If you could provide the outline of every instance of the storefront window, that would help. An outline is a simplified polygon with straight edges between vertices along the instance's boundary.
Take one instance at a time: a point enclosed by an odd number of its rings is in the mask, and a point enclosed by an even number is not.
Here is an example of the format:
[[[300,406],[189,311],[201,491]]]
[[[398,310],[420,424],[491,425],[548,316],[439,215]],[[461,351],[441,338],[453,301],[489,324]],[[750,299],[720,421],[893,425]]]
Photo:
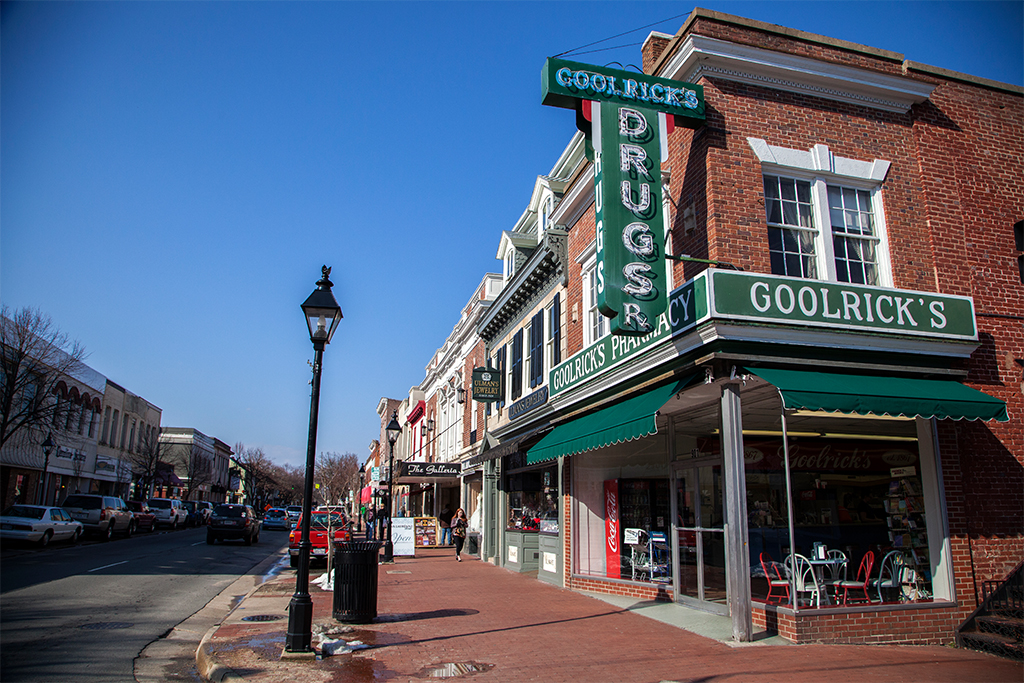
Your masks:
[[[910,441],[852,441],[817,438],[794,438],[789,441],[794,524],[792,543],[789,535],[783,446],[781,440],[746,441],[745,448],[752,598],[768,602],[789,604],[786,587],[768,584],[786,580],[791,548],[807,561],[806,572],[797,567],[797,601],[800,608],[921,601],[931,599],[932,580],[918,443]]]
[[[559,519],[557,466],[538,470],[507,475],[506,479],[508,508],[507,515],[507,529],[514,531],[526,531],[558,534],[559,530]]]
[[[661,583],[671,583],[671,556],[669,539],[671,506],[668,463],[663,438],[659,436],[614,446],[575,457],[573,466],[575,510],[574,572],[581,575]]]

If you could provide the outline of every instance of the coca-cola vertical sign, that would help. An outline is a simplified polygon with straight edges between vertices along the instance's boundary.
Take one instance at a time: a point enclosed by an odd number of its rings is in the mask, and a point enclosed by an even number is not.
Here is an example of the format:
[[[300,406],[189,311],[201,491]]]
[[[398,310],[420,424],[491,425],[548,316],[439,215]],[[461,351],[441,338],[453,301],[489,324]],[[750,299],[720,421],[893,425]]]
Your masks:
[[[611,578],[621,578],[620,557],[619,510],[619,488],[617,479],[604,481],[605,501],[605,515],[606,575]]]

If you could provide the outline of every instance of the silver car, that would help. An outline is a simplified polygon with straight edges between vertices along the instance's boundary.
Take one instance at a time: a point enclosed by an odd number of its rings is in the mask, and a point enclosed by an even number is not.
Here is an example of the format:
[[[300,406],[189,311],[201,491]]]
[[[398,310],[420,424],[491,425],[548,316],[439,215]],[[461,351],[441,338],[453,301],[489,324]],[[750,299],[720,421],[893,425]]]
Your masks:
[[[70,540],[76,543],[83,533],[83,525],[70,517],[66,511],[58,507],[16,504],[7,508],[0,517],[0,539],[25,541],[35,543],[44,548],[52,541]]]
[[[73,518],[82,524],[86,532],[99,534],[104,540],[110,540],[114,533],[123,533],[130,538],[136,528],[134,517],[124,500],[117,497],[94,494],[72,494],[67,497],[62,506]]]

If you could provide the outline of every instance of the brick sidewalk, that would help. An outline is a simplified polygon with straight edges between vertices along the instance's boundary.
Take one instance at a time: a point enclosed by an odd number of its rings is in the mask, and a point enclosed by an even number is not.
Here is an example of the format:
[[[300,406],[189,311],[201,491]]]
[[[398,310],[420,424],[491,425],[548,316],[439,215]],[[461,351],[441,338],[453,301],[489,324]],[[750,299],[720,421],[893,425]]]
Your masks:
[[[561,589],[472,559],[456,562],[451,551],[419,550],[416,558],[397,558],[395,564],[379,566],[378,621],[343,634],[346,640],[359,639],[371,648],[317,661],[280,661],[287,624],[286,609],[295,585],[293,575],[267,583],[244,601],[220,627],[206,648],[211,657],[251,681],[353,682],[368,681],[423,681],[435,669],[447,664],[475,666],[482,670],[460,677],[476,681],[609,682],[706,681],[818,681],[858,683],[900,681],[977,681],[987,683],[1024,680],[1023,665],[983,654],[938,646],[758,645],[731,646],[638,615],[591,597]],[[332,594],[312,589],[316,623],[331,623]],[[267,623],[244,623],[243,616],[284,613],[284,620]]]

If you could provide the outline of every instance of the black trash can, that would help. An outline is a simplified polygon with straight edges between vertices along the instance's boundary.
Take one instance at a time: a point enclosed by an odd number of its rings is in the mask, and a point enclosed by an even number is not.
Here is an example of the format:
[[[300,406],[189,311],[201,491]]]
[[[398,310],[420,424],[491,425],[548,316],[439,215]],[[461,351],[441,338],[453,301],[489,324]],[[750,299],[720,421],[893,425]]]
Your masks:
[[[346,623],[371,623],[377,614],[378,566],[380,548],[383,544],[377,541],[350,541],[337,544],[334,551],[334,581],[333,614],[334,619]]]

